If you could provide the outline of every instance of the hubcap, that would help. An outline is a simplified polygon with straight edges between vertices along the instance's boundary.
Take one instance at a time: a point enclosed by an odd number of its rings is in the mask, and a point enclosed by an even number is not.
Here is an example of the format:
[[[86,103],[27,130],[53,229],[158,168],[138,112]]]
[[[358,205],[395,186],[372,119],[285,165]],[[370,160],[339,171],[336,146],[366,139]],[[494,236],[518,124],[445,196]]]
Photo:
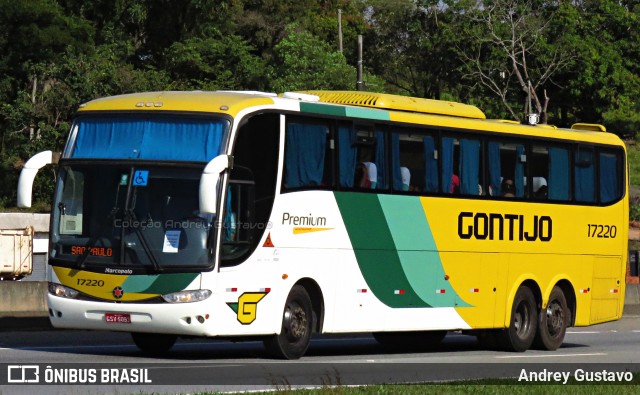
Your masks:
[[[564,326],[564,311],[561,305],[556,301],[552,301],[548,306],[546,310],[547,320],[547,325],[548,331],[550,335],[555,336],[559,334]]]
[[[297,305],[293,305],[288,307],[285,311],[284,318],[286,324],[285,327],[287,330],[287,337],[292,341],[296,341],[304,337],[306,333],[307,329],[307,318],[306,314],[304,310],[301,306]]]

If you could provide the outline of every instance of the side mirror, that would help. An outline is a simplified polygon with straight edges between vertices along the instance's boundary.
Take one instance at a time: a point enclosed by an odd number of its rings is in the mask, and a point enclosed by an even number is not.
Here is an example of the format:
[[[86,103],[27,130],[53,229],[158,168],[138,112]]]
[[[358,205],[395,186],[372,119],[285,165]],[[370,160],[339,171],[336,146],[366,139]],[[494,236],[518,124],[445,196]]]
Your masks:
[[[218,182],[222,173],[232,167],[232,158],[228,155],[219,155],[210,161],[206,166],[201,177],[199,189],[199,209],[202,214],[216,214],[217,208],[217,203]]]
[[[17,193],[17,205],[21,208],[29,208],[32,204],[32,190],[35,177],[38,171],[47,164],[57,163],[57,159],[59,159],[59,155],[55,154],[51,151],[43,151],[32,156],[25,164],[20,174]]]

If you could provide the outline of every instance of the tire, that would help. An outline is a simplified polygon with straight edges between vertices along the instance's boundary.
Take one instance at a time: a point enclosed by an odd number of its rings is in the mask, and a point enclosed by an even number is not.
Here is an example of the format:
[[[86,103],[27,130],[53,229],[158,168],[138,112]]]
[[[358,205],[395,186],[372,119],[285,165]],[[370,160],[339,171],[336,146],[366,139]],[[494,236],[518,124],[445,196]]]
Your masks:
[[[437,346],[443,339],[446,335],[448,331],[419,331],[417,332],[376,332],[372,334],[376,341],[385,346],[418,349],[427,349]]]
[[[530,288],[522,285],[518,290],[515,296],[512,307],[510,323],[509,327],[501,332],[499,341],[501,348],[507,351],[519,352],[523,352],[530,348],[536,336],[537,320],[537,307],[534,295]]]
[[[534,348],[552,351],[557,350],[563,342],[570,319],[571,314],[569,310],[564,292],[556,285],[551,292],[546,309],[541,309],[538,315],[538,328],[534,344]]]
[[[173,346],[177,340],[177,336],[173,335],[149,333],[131,333],[133,341],[138,348],[145,354],[156,355],[163,354],[169,351]]]
[[[280,334],[271,336],[263,341],[268,353],[277,358],[282,359],[298,359],[304,355],[310,344],[313,320],[313,313],[311,300],[305,288],[299,285],[295,285],[292,289],[286,301],[283,313],[282,324]]]

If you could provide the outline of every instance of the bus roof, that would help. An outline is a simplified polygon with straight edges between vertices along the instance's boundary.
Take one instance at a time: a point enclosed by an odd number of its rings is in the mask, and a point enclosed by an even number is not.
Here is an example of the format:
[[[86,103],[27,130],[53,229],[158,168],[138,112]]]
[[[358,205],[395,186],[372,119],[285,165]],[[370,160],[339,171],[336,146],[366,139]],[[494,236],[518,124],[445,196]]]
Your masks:
[[[434,125],[445,127],[489,131],[608,144],[623,145],[622,141],[615,134],[607,133],[603,125],[587,124],[574,124],[571,129],[563,129],[550,125],[522,125],[514,121],[489,119],[475,106],[460,103],[369,92],[349,91],[305,91],[300,93],[286,94],[279,97],[273,93],[250,91],[161,91],[120,95],[93,100],[81,106],[78,112],[101,111],[165,111],[213,113],[224,114],[234,117],[243,110],[252,107],[267,107],[333,116],[350,117],[373,120],[382,120],[421,125]]]
[[[411,97],[379,93],[356,91],[307,91],[306,93],[317,95],[322,102],[348,105],[361,106],[381,109],[414,112],[429,114],[446,115],[465,118],[484,119],[486,118],[485,114],[475,106],[454,102]]]
[[[96,99],[81,105],[79,112],[96,111],[176,111],[211,113],[222,113],[234,116],[243,109],[255,106],[273,105],[275,94],[260,92],[207,91],[159,91],[127,94]]]

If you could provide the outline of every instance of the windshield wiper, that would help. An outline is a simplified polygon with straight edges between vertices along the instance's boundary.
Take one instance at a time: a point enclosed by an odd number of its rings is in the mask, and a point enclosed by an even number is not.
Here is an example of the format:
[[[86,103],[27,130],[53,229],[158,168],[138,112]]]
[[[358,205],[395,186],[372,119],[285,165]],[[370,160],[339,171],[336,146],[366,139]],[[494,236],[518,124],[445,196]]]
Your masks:
[[[142,247],[152,264],[155,270],[160,272],[164,270],[163,269],[157,260],[153,252],[149,246],[149,243],[146,237],[142,231],[139,227],[135,227],[135,231],[141,241]],[[138,221],[136,216],[132,208],[128,208],[125,212],[126,217],[133,223],[137,223]]]

